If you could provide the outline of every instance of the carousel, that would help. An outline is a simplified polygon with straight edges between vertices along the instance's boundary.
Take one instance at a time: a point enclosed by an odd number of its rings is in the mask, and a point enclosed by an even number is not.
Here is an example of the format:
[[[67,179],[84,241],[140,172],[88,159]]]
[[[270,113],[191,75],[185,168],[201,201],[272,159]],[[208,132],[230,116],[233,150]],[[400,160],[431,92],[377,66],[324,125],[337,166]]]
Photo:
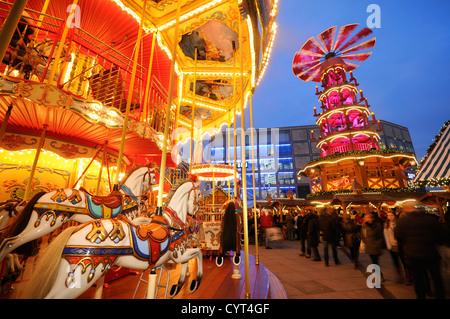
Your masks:
[[[237,184],[235,164],[219,167],[202,163],[203,139],[233,125],[236,145],[237,114],[241,119],[241,129],[245,131],[245,113],[251,103],[252,95],[267,66],[276,32],[277,1],[232,0],[196,1],[111,0],[87,1],[18,0],[1,3],[0,117],[2,121],[0,132],[1,222],[1,262],[14,271],[8,284],[15,285],[15,279],[24,282],[11,298],[102,298],[105,275],[116,269],[128,269],[142,273],[134,298],[145,273],[148,278],[145,297],[152,298],[201,295],[202,281],[215,279],[203,272],[203,254],[197,238],[201,222],[195,215],[203,211],[201,180],[213,177],[213,181],[233,179],[235,189]],[[264,268],[249,264],[247,226],[246,173],[243,167],[242,195],[236,208],[242,211],[245,263],[242,290],[227,295],[231,298],[267,297],[267,293],[250,291],[250,278],[264,272]],[[48,287],[40,282],[52,268],[55,280]],[[161,280],[167,280],[163,295],[158,290]],[[20,250],[30,243],[34,254]],[[20,262],[35,257],[37,264]],[[182,147],[183,143],[189,143],[188,153]],[[209,208],[217,208],[214,199]],[[189,275],[190,284],[183,285]],[[25,273],[20,271],[25,264]]]

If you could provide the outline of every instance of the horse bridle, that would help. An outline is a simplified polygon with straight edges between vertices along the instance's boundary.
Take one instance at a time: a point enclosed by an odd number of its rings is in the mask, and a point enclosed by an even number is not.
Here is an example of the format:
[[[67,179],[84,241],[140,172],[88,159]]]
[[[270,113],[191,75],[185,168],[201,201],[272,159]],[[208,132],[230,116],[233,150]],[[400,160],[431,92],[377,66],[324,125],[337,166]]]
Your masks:
[[[144,182],[147,175],[149,176],[148,187],[149,192],[151,188],[151,187],[156,184],[154,183],[152,183],[151,173],[154,172],[155,168],[156,167],[152,167],[148,166],[148,168],[147,172],[143,175],[143,179],[142,183],[144,186]]]
[[[190,214],[189,211],[190,211],[189,202],[190,196],[192,191],[194,191],[194,199],[193,203],[194,207],[197,206],[198,206],[198,198],[196,190],[199,190],[199,187],[194,185],[196,184],[193,182],[192,181],[193,187],[189,190],[187,200],[187,215],[193,216],[195,214]]]

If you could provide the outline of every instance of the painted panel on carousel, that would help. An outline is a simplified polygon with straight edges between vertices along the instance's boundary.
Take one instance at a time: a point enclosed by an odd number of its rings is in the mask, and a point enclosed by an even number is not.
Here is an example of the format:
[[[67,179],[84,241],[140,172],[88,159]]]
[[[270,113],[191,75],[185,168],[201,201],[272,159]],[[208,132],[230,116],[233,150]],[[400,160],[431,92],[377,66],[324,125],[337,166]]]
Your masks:
[[[180,46],[185,55],[195,60],[195,47],[198,48],[197,60],[204,61],[212,61],[225,62],[229,60],[233,57],[233,51],[232,42],[236,43],[236,49],[238,49],[238,34],[223,23],[216,20],[212,20],[192,31],[183,35],[182,39],[179,43]]]

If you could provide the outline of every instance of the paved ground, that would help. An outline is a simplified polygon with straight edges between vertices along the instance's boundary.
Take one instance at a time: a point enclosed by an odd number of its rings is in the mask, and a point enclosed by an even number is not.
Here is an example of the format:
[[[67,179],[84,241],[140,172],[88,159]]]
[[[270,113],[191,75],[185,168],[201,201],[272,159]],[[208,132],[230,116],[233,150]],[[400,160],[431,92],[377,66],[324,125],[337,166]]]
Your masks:
[[[396,273],[389,251],[384,250],[380,258],[380,265],[385,279],[380,288],[368,288],[366,281],[369,274],[366,272],[367,266],[371,263],[368,255],[360,254],[360,265],[356,270],[351,262],[347,248],[338,248],[339,265],[335,265],[330,253],[330,259],[329,268],[324,265],[322,249],[322,245],[319,246],[319,251],[322,257],[322,262],[313,261],[300,255],[300,241],[292,241],[282,240],[270,243],[273,249],[267,249],[263,246],[259,246],[259,261],[267,268],[276,275],[285,289],[288,299],[416,299],[413,286],[406,286]],[[443,274],[447,295],[450,299],[450,266],[447,258],[443,264]],[[255,245],[249,245],[249,253],[255,257]],[[448,254],[450,250],[447,246],[444,253]]]

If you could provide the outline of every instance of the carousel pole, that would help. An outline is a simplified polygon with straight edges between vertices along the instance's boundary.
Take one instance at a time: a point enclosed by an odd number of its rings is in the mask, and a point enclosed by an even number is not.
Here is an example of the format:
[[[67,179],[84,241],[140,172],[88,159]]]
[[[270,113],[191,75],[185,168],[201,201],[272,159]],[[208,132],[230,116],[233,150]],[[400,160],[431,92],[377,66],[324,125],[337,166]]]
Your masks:
[[[170,114],[171,106],[173,99],[173,86],[175,69],[177,44],[179,23],[181,5],[181,1],[177,1],[176,22],[175,26],[173,43],[172,54],[171,69],[169,85],[168,96],[168,100],[166,108],[166,119],[165,123],[163,145],[161,163],[160,173],[159,180],[159,187],[157,200],[157,204],[156,215],[162,215],[162,208],[163,202],[162,198],[164,186],[165,170],[166,165],[167,147],[167,140],[169,132],[170,118]]]
[[[107,153],[106,149],[108,142],[109,141],[106,141],[104,147],[103,151],[102,160],[100,168],[99,175],[97,181],[96,191],[96,195],[99,195],[100,186],[102,175],[103,168],[106,162],[106,151]]]
[[[28,0],[16,0],[12,5],[7,17],[2,26],[2,28],[0,31],[0,61],[2,61],[6,52],[19,22]]]
[[[194,96],[193,100],[192,109],[191,115],[192,113],[191,126],[191,130],[190,135],[191,133],[190,148],[190,159],[189,172],[193,171],[192,170],[194,159],[194,134],[195,116],[194,118],[195,112],[196,92],[196,80],[197,62],[198,48],[199,47],[195,46],[194,51],[194,71],[193,92]]]
[[[27,201],[31,188],[32,180],[33,180],[37,165],[42,148],[44,144],[45,139],[48,125],[44,123],[43,128],[43,130],[41,134],[38,146],[36,152],[35,158],[33,163],[28,181],[23,198],[24,201]]]
[[[258,234],[256,206],[256,199],[255,178],[255,167],[254,146],[254,134],[252,107],[252,93],[249,98],[250,117],[251,135],[252,160],[252,167],[253,189],[253,197],[254,201],[253,210],[254,215],[255,247],[255,264],[259,266],[259,261],[258,240]]]
[[[45,0],[45,1],[42,8],[40,13],[41,13],[36,24],[36,29],[34,35],[33,33],[33,37],[32,41],[36,41],[42,24],[44,19],[44,16],[47,10],[50,0]]]
[[[151,269],[149,273],[149,277],[147,295],[147,299],[156,299],[156,290],[157,278],[157,274],[155,269]]]
[[[227,137],[227,157],[228,165],[230,162],[230,131],[231,125],[230,112],[228,112],[228,118]],[[231,197],[231,181],[232,180],[228,179],[228,197],[229,201]]]
[[[212,176],[212,202],[213,212],[215,212],[215,193],[214,195],[215,191],[215,173],[213,169]]]
[[[68,33],[69,27],[67,23],[64,23],[64,29],[60,40],[57,52],[53,61],[53,67],[50,74],[48,79],[47,82],[48,85],[52,85],[52,83],[57,71],[59,62],[64,48],[64,43]],[[71,7],[71,12],[70,10],[69,16],[73,16],[76,7],[78,2],[78,0],[74,0]]]
[[[234,150],[233,154],[234,162],[234,187],[233,196],[236,197],[237,179],[237,152],[236,154],[237,148],[237,142],[236,121],[236,104],[234,104],[233,109],[233,140]],[[233,89],[235,92],[236,88],[236,73],[235,69],[236,63],[236,46],[234,40],[232,43],[234,53],[233,64]]]
[[[242,24],[241,17],[238,18],[239,24],[239,36],[240,58],[241,84],[241,150],[241,171],[242,179],[243,209],[244,244],[245,264],[245,298],[250,300],[250,293],[249,288],[250,284],[249,280],[248,239],[248,219],[247,210],[246,171],[246,167],[244,163],[246,159],[245,148],[245,96],[244,83],[243,60],[243,53]]]
[[[145,12],[146,4],[147,0],[144,0],[142,13],[139,28],[136,44],[135,55],[133,63],[133,66],[130,83],[130,91],[128,95],[127,100],[126,110],[122,133],[121,144],[119,153],[118,157],[118,161],[116,173],[115,177],[114,188],[118,186],[119,175],[122,162],[124,147],[125,140],[128,124],[129,116],[134,85],[140,46],[143,24],[145,16]],[[97,299],[101,299],[103,289],[104,281],[104,276],[103,276],[98,280],[94,298]]]
[[[176,20],[173,43],[172,53],[171,70],[169,83],[168,100],[166,108],[166,119],[165,123],[163,145],[161,163],[159,178],[159,187],[157,201],[157,206],[156,210],[155,215],[162,216],[163,213],[162,208],[163,203],[162,198],[164,187],[165,172],[167,152],[167,142],[169,130],[170,120],[170,114],[171,106],[173,98],[173,86],[175,69],[176,55],[177,44],[179,23],[181,4],[180,5],[181,0],[178,0],[177,3]],[[157,284],[156,279],[157,275],[155,269],[152,269],[149,274],[148,284],[147,291],[147,299],[155,299],[156,285]]]
[[[146,86],[144,93],[144,100],[143,111],[141,116],[141,120],[143,117],[144,121],[147,121],[147,117],[148,97],[149,93],[152,74],[152,68],[154,56],[154,52],[156,40],[156,36],[157,30],[152,36],[151,52],[147,75],[147,79]]]
[[[2,145],[3,137],[6,130],[6,129],[13,107],[12,105],[9,105],[8,109],[3,120],[0,130],[0,148]]]
[[[130,89],[128,93],[127,100],[126,109],[123,127],[121,139],[121,143],[118,156],[117,167],[114,184],[114,189],[118,186],[120,171],[122,164],[122,156],[123,158],[125,140],[128,127],[129,116],[133,94],[134,89],[135,75],[136,75],[138,59],[142,33],[143,25],[145,16],[145,12],[146,4],[147,0],[144,0],[143,7],[136,44],[135,54],[133,64],[132,72],[129,87]]]

